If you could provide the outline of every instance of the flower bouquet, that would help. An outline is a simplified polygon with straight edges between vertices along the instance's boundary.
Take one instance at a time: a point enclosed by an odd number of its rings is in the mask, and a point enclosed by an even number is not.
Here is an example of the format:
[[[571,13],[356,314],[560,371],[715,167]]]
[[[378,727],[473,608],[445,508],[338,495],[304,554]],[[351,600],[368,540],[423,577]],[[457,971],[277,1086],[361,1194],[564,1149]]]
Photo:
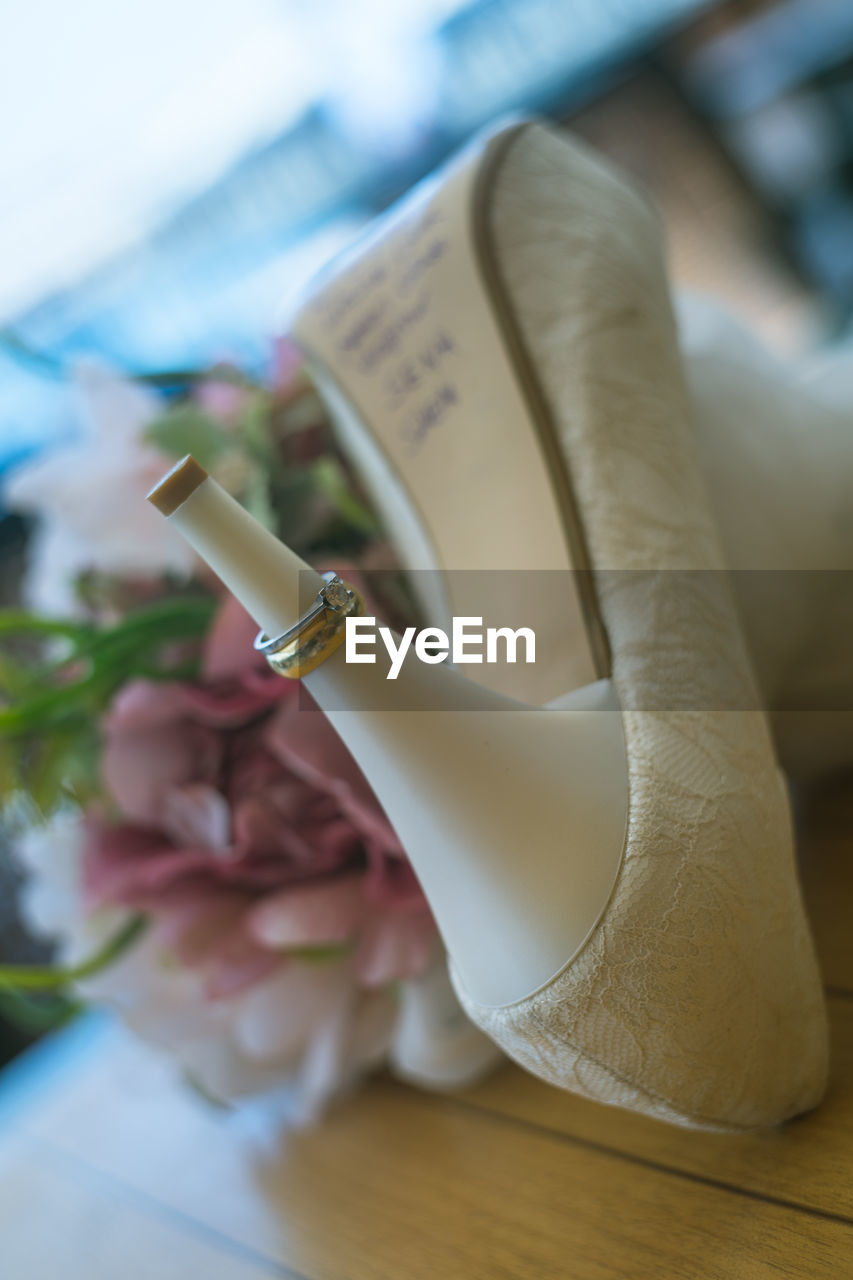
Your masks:
[[[0,967],[0,1008],[26,1008],[56,990],[112,1006],[137,1034],[169,1051],[198,1090],[223,1103],[268,1096],[290,1123],[312,1120],[328,1100],[382,1064],[416,1083],[439,1088],[465,1083],[492,1065],[498,1053],[462,1014],[448,982],[445,957],[429,908],[393,830],[357,766],[325,718],[253,653],[254,624],[143,498],[173,460],[190,451],[256,516],[317,565],[342,569],[393,623],[412,610],[388,544],[334,443],[322,408],[291,347],[280,343],[265,385],[224,366],[203,374],[128,380],[89,365],[73,372],[82,417],[77,443],[19,470],[6,490],[7,505],[36,515],[22,608],[1,613],[0,775],[7,822],[28,875],[21,906],[32,931],[56,939],[58,968]]]

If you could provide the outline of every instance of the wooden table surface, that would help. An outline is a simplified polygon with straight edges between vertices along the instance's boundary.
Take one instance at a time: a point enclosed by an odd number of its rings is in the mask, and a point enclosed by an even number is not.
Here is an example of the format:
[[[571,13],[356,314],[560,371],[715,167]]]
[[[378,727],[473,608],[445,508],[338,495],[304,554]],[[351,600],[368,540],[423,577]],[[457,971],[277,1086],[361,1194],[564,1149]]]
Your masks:
[[[240,1122],[220,1116],[184,1094],[164,1062],[105,1020],[85,1022],[15,1065],[0,1082],[0,1277],[4,1280],[254,1280],[275,1276],[344,1280],[544,1279],[718,1277],[853,1277],[853,786],[826,794],[809,815],[803,837],[803,877],[828,988],[833,1035],[833,1077],[829,1094],[819,1110],[777,1131],[736,1137],[690,1133],[565,1095],[508,1066],[475,1088],[445,1097],[427,1095],[383,1078],[336,1109],[323,1125],[270,1150]]]

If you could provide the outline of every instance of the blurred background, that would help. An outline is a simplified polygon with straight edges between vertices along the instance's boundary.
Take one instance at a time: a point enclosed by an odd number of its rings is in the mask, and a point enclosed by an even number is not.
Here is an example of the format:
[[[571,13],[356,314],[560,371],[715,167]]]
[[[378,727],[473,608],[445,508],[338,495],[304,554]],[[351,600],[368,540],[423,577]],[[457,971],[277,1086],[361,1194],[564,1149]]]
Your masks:
[[[665,215],[675,278],[725,298],[777,346],[794,348],[847,321],[853,295],[853,8],[846,0],[444,0],[314,0],[154,0],[117,6],[106,0],[82,0],[71,9],[55,0],[6,1],[0,8],[0,93],[7,126],[0,141],[0,466],[69,429],[58,380],[69,361],[96,353],[125,371],[178,369],[226,357],[254,367],[266,360],[270,335],[307,276],[373,216],[492,118],[511,110],[540,111],[565,122],[644,181]]]
[[[853,4],[848,0],[320,0],[154,0],[116,5],[107,0],[6,0],[0,7],[0,96],[6,126],[0,138],[0,483],[21,461],[70,439],[78,428],[67,372],[92,356],[129,375],[187,370],[225,359],[263,376],[282,316],[307,277],[375,215],[494,117],[511,110],[536,111],[561,120],[640,179],[663,212],[674,280],[721,299],[778,352],[795,354],[845,334],[853,305]],[[0,489],[1,602],[14,602],[28,525],[3,509]],[[14,917],[15,872],[0,859],[0,944],[5,954],[33,954]],[[36,1033],[0,1029],[0,1058]]]

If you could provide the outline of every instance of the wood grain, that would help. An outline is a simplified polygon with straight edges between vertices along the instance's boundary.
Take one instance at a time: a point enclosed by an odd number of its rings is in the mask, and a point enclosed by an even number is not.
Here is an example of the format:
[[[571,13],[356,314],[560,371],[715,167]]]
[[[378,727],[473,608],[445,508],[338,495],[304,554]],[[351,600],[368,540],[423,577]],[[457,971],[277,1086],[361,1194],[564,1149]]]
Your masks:
[[[77,1056],[9,1103],[0,1089],[0,1276],[6,1280],[164,1280],[198,1274],[211,1280],[282,1276],[297,1280],[538,1280],[570,1276],[572,1280],[799,1277],[810,1280],[853,1274],[853,972],[849,888],[853,887],[853,787],[805,812],[803,877],[824,971],[832,989],[833,1075],[829,1094],[818,1111],[776,1131],[737,1136],[696,1134],[584,1101],[555,1090],[509,1066],[482,1084],[449,1097],[429,1096],[384,1078],[333,1110],[321,1128],[275,1144],[259,1125],[225,1117],[188,1097],[167,1061],[109,1024]]]
[[[614,1108],[607,1108],[548,1087],[515,1067],[508,1067],[459,1097],[465,1105],[542,1129],[557,1132],[574,1141],[635,1159],[639,1163],[665,1166],[710,1184],[733,1186],[767,1198],[853,1218],[853,1001],[830,1001],[833,1042],[832,1077],[828,1096],[816,1111],[778,1129],[741,1135],[705,1134],[677,1128]]]
[[[826,1214],[770,1202],[588,1145],[569,1142],[558,1131],[530,1127],[381,1080],[333,1113],[321,1129],[292,1138],[285,1149],[265,1155],[249,1146],[237,1131],[185,1100],[156,1063],[142,1061],[139,1049],[118,1036],[103,1047],[94,1066],[25,1121],[23,1138],[64,1165],[69,1180],[93,1179],[204,1233],[296,1275],[351,1280],[512,1277],[697,1276],[837,1276],[840,1257],[853,1256],[853,1226]],[[36,1184],[28,1192],[34,1205],[43,1198]],[[147,1240],[147,1224],[140,1225],[140,1249]]]

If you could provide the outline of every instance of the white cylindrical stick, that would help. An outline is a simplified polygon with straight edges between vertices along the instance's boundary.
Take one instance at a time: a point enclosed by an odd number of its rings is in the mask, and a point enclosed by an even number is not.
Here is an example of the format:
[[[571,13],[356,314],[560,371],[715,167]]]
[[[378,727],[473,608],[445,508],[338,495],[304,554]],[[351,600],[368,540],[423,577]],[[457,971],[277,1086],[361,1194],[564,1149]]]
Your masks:
[[[270,637],[278,636],[296,621],[301,612],[300,597],[316,593],[322,585],[319,574],[258,522],[190,456],[175,466],[147,496],[193,547]]]

